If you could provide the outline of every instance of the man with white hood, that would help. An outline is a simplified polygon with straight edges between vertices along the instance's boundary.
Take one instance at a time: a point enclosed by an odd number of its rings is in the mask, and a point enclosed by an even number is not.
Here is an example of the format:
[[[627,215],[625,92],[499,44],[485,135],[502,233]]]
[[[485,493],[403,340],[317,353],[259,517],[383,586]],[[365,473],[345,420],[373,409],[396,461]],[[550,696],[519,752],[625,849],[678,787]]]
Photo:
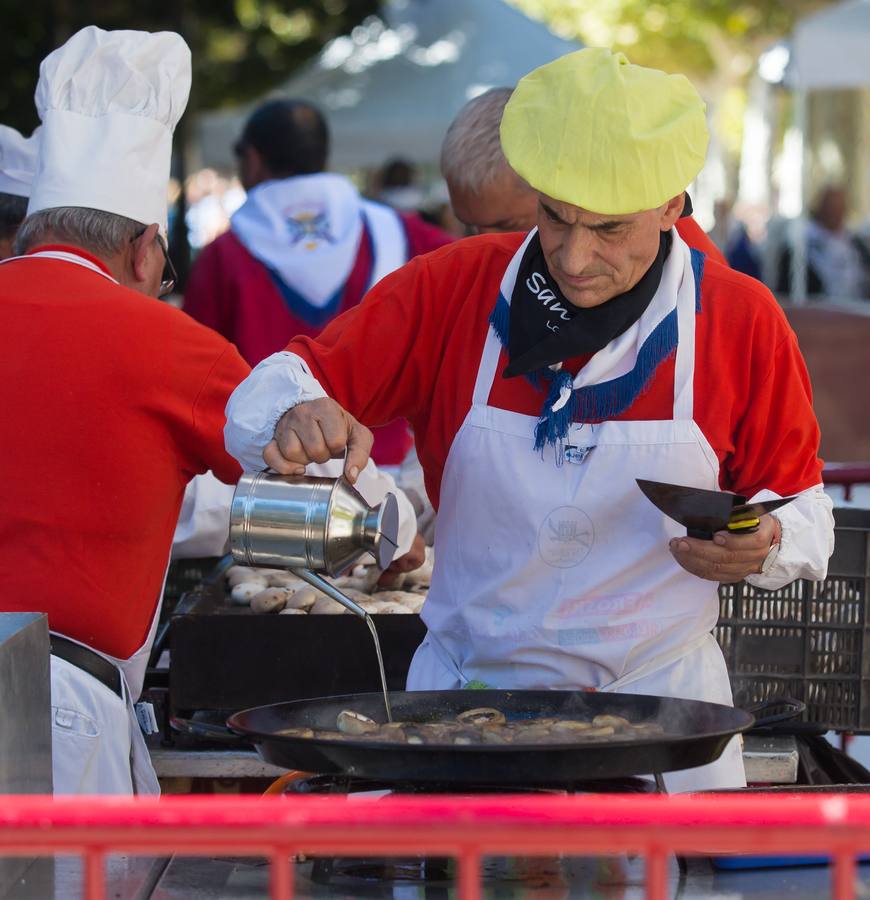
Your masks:
[[[248,193],[245,204],[232,216],[231,229],[203,249],[194,264],[185,292],[184,310],[234,343],[251,366],[285,347],[291,338],[303,335],[315,337],[338,314],[359,304],[369,288],[409,259],[446,245],[453,238],[414,215],[364,199],[348,177],[326,170],[330,147],[328,126],[320,110],[305,101],[279,97],[260,106],[250,115],[235,146],[240,181]],[[413,443],[404,421],[396,420],[377,430],[373,457],[379,466],[400,466]]]
[[[9,126],[0,125],[0,261],[12,255],[15,235],[26,214],[28,199],[35,170],[38,138],[36,132],[28,139]]]

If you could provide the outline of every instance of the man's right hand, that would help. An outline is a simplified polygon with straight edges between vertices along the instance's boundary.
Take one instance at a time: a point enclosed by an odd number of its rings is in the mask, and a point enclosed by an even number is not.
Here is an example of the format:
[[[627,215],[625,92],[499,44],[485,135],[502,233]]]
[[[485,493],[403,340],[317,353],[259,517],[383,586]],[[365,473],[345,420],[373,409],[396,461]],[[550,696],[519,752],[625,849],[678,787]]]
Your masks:
[[[277,423],[273,439],[264,450],[263,457],[266,465],[280,474],[303,475],[307,463],[322,463],[334,458],[341,458],[347,450],[344,474],[351,483],[355,483],[359,473],[368,462],[373,442],[373,434],[332,399],[323,398],[302,403],[286,412]]]

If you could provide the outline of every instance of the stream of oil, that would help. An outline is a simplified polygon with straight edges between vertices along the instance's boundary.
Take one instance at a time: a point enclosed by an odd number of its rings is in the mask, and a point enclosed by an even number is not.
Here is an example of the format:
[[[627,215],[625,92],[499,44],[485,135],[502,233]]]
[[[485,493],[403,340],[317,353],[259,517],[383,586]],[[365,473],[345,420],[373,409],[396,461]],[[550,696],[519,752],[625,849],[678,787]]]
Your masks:
[[[367,614],[365,618],[373,639],[378,663],[382,689],[388,723],[393,721],[386,681],[385,672],[381,648],[375,624],[372,617]]]
[[[364,616],[374,643],[388,723],[393,721],[386,681],[385,672],[381,648],[375,624],[371,616],[364,611],[334,586],[312,570],[296,567],[289,569],[292,573],[347,608],[351,613]]]

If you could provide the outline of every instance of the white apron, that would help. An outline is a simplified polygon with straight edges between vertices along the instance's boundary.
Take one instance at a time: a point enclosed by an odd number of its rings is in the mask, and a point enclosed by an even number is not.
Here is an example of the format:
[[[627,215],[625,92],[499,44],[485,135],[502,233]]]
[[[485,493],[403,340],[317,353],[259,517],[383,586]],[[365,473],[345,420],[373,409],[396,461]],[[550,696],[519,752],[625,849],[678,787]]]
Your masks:
[[[121,659],[96,651],[117,666],[123,674],[124,700],[88,673],[57,657],[51,657],[53,781],[55,794],[160,794],[160,788],[134,706],[141,693],[148,660],[155,637],[161,609],[163,586],[159,599],[144,643],[130,658]]]
[[[535,418],[487,405],[502,346],[490,326],[475,383],[471,408],[450,449],[444,473],[436,530],[437,562],[423,617],[430,631],[412,661],[407,689],[456,689],[475,679],[497,688],[615,690],[732,704],[725,661],[711,633],[718,616],[717,585],[688,574],[672,559],[667,542],[681,533],[678,525],[662,515],[637,488],[635,477],[718,490],[718,459],[693,418],[695,288],[688,247],[676,236],[661,283],[677,288],[677,342],[673,420],[656,421],[608,421],[596,426],[572,424],[566,443],[589,451],[583,460],[557,466],[554,447],[534,451]],[[739,743],[735,738],[717,763],[664,776],[669,792],[746,785]],[[602,368],[594,357],[574,381],[583,385],[584,372]]]

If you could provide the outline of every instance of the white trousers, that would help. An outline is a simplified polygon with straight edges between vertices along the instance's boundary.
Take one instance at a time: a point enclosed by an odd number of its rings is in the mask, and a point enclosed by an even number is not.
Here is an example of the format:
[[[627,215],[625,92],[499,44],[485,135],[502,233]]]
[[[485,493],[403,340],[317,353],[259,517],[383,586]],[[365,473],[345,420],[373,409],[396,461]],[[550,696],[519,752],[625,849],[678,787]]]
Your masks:
[[[51,655],[51,699],[53,776],[54,794],[134,794],[131,768],[131,723],[126,702],[95,678],[62,659]]]

